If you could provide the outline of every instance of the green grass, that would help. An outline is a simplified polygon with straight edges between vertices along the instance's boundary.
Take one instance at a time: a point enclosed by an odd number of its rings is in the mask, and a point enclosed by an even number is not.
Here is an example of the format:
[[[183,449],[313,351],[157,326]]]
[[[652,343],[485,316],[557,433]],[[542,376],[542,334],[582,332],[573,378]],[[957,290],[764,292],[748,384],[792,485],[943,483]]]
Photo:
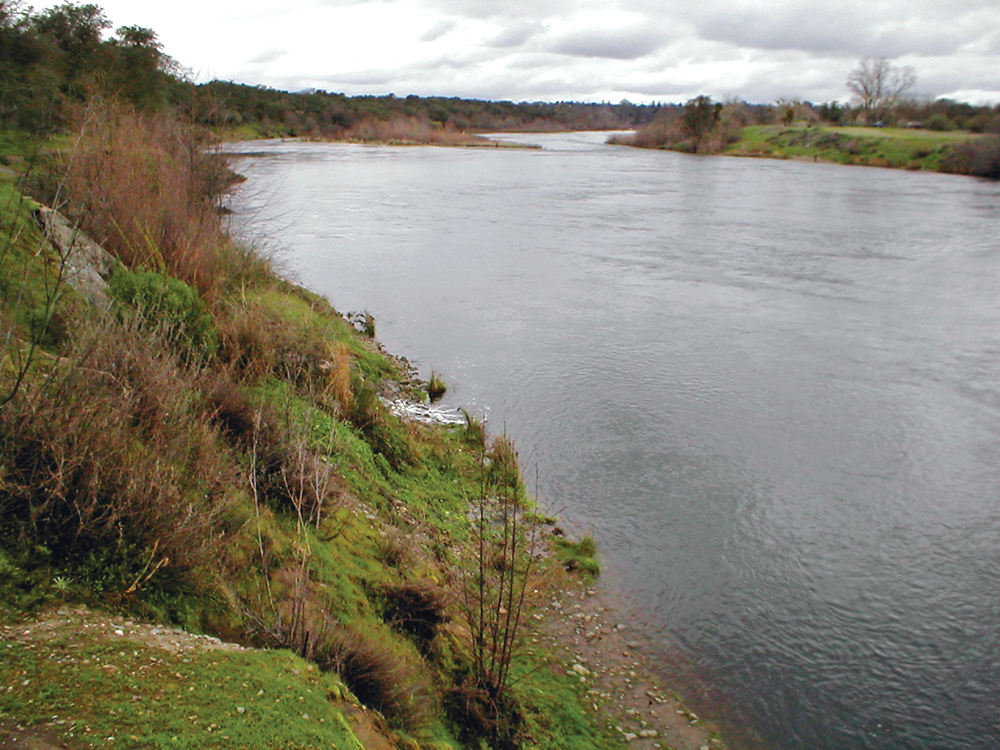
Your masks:
[[[597,558],[597,548],[594,540],[589,534],[576,542],[562,538],[556,538],[552,541],[556,559],[570,571],[579,571],[584,577],[585,581],[591,580],[600,574],[600,564]]]
[[[601,722],[596,713],[590,706],[594,698],[587,693],[589,686],[566,674],[566,666],[543,652],[534,652],[512,669],[518,699],[527,711],[527,732],[536,742],[526,744],[526,748],[544,748],[548,750],[584,750],[588,748],[623,748],[627,746],[621,734]]]
[[[334,674],[326,674],[288,651],[189,651],[180,656],[112,633],[112,628],[71,629],[50,643],[49,658],[37,659],[38,646],[9,641],[4,643],[0,671],[0,716],[65,732],[75,742],[95,747],[107,747],[112,736],[116,747],[149,748],[246,748],[257,747],[362,749],[342,713],[349,692]]]
[[[940,169],[943,160],[955,144],[977,137],[969,133],[955,132],[939,132],[899,128],[772,126],[750,126],[742,131],[741,140],[727,149],[726,153],[736,155],[819,160],[847,164],[936,171]]]

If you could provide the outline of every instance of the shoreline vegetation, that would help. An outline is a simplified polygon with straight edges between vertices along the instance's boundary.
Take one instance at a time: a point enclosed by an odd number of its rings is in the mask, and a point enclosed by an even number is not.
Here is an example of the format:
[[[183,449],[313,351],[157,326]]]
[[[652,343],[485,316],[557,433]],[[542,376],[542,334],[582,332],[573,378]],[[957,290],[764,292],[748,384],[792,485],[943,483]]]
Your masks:
[[[862,115],[855,115],[853,123],[842,108],[819,107],[798,103],[784,105],[782,114],[737,102],[719,103],[703,96],[657,115],[655,120],[632,133],[609,137],[608,144],[688,153],[796,160],[940,172],[1000,180],[1000,112],[994,109],[954,105],[964,116],[947,117],[937,110],[948,110],[948,102],[913,107],[897,113],[893,124],[882,121],[870,126]]]

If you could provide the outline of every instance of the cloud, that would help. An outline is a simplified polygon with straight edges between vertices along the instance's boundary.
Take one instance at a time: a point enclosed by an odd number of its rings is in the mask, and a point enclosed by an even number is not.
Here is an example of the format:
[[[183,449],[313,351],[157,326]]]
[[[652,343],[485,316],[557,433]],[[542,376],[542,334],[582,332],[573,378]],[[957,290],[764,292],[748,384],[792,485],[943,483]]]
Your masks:
[[[651,29],[636,26],[629,28],[609,29],[595,28],[569,33],[551,42],[547,48],[551,51],[570,56],[613,59],[620,60],[634,60],[645,56],[658,49],[665,41],[663,37]]]
[[[284,49],[274,48],[264,51],[247,61],[252,64],[265,64],[275,62],[288,54],[288,51]]]
[[[544,23],[521,21],[512,24],[503,29],[500,33],[484,42],[486,46],[501,49],[520,47],[536,35],[545,31],[547,27]]]
[[[454,30],[457,25],[457,21],[450,19],[443,19],[438,21],[423,33],[419,38],[421,42],[432,42],[444,36]]]

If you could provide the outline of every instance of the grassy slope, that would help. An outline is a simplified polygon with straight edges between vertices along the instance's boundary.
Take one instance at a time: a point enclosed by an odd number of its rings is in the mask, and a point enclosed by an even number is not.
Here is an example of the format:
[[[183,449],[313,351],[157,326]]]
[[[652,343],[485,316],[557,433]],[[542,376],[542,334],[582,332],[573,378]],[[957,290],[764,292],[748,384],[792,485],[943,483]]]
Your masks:
[[[750,126],[743,130],[741,140],[727,149],[725,153],[733,155],[819,160],[848,164],[937,171],[951,147],[976,136],[959,132],[938,132],[896,128],[775,126]]]
[[[290,434],[303,436],[307,455],[334,469],[321,525],[301,524],[289,507],[256,501],[243,481],[224,490],[226,544],[219,548],[218,567],[189,570],[180,585],[159,573],[145,575],[157,548],[109,553],[117,568],[99,556],[68,563],[49,554],[43,541],[24,539],[9,522],[0,523],[0,618],[9,623],[29,623],[59,608],[70,617],[80,604],[146,616],[168,616],[188,627],[247,641],[268,633],[286,636],[291,605],[299,603],[316,632],[328,627],[361,635],[387,666],[382,682],[425,700],[424,711],[401,707],[371,720],[384,742],[412,748],[458,748],[457,728],[442,712],[440,701],[467,655],[468,637],[453,603],[448,606],[452,623],[440,630],[428,651],[387,620],[385,591],[403,586],[430,584],[454,589],[463,546],[471,535],[467,504],[481,489],[480,447],[462,429],[406,424],[381,414],[375,433],[347,420],[324,384],[299,382],[298,361],[286,351],[258,373],[249,364],[237,385],[245,401],[270,407]],[[108,746],[107,736],[133,747],[350,747],[355,740],[345,719],[359,702],[334,672],[323,674],[290,651],[261,650],[166,653],[138,643],[123,646],[79,625],[40,647],[5,631],[0,664],[0,720],[39,727],[79,747]],[[214,302],[214,315],[239,315],[293,349],[345,354],[357,383],[407,378],[397,362],[357,335],[324,299],[275,279],[246,282]],[[582,687],[547,652],[525,650],[515,659],[516,697],[526,712],[526,746],[580,750],[620,747],[623,742],[587,709]],[[41,305],[54,271],[52,252],[38,252],[40,236],[10,179],[0,182],[5,310],[21,323],[14,333],[29,337],[23,310]],[[35,359],[24,393],[44,393],[46,373],[75,367],[72,355],[55,360],[56,344]],[[198,414],[199,392],[194,390],[171,415],[195,433],[218,430]],[[238,469],[247,461],[247,448],[213,440]],[[411,447],[413,460],[393,465],[385,445],[395,442]],[[247,684],[272,694],[296,695],[295,701],[256,701]],[[135,451],[148,449],[148,437],[135,427]],[[4,350],[5,372],[23,345]],[[305,593],[297,592],[294,572],[305,569]],[[8,139],[4,148],[23,149],[20,139]],[[175,388],[197,387],[198,380],[182,380]],[[7,511],[5,494],[0,497],[0,522]],[[155,350],[164,343],[153,336],[147,345]],[[260,359],[270,362],[274,352],[259,351]],[[61,303],[74,303],[74,295],[67,291]]]

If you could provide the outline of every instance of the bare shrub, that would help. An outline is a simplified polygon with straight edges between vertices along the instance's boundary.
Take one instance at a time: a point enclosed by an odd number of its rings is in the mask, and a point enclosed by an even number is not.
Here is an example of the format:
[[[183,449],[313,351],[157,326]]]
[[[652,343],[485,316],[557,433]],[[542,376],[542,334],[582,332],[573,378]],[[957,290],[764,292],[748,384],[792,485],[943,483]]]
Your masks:
[[[956,145],[944,161],[942,165],[942,171],[967,175],[977,176],[995,180],[1000,179],[1000,136],[990,136],[975,139]]]
[[[215,200],[228,183],[228,169],[219,155],[213,153],[205,136],[166,115],[142,115],[127,107],[99,101],[91,103],[79,118],[77,144],[64,168],[63,197],[78,210],[82,228],[127,266],[163,270],[196,288],[207,299],[214,299],[227,272],[226,265],[230,241],[223,234]]]
[[[19,522],[24,540],[42,540],[59,561],[85,568],[90,555],[114,550],[122,567],[118,579],[101,585],[129,596],[155,572],[180,580],[193,569],[208,565],[219,550],[219,527],[229,502],[226,488],[235,471],[215,433],[191,412],[194,374],[160,352],[166,351],[134,326],[105,323],[110,327],[82,337],[88,348],[77,344],[55,376],[26,388],[0,414],[0,439],[6,460],[0,483],[0,502],[4,518]],[[139,574],[132,582],[121,577]]]
[[[493,441],[488,452],[483,457],[481,494],[476,504],[471,543],[463,552],[460,609],[471,636],[471,667],[467,676],[449,695],[448,707],[455,721],[473,738],[485,738],[493,748],[513,748],[518,747],[523,717],[509,684],[511,666],[517,647],[528,585],[538,538],[537,527],[523,510],[523,489],[515,447],[509,438],[502,436]]]

